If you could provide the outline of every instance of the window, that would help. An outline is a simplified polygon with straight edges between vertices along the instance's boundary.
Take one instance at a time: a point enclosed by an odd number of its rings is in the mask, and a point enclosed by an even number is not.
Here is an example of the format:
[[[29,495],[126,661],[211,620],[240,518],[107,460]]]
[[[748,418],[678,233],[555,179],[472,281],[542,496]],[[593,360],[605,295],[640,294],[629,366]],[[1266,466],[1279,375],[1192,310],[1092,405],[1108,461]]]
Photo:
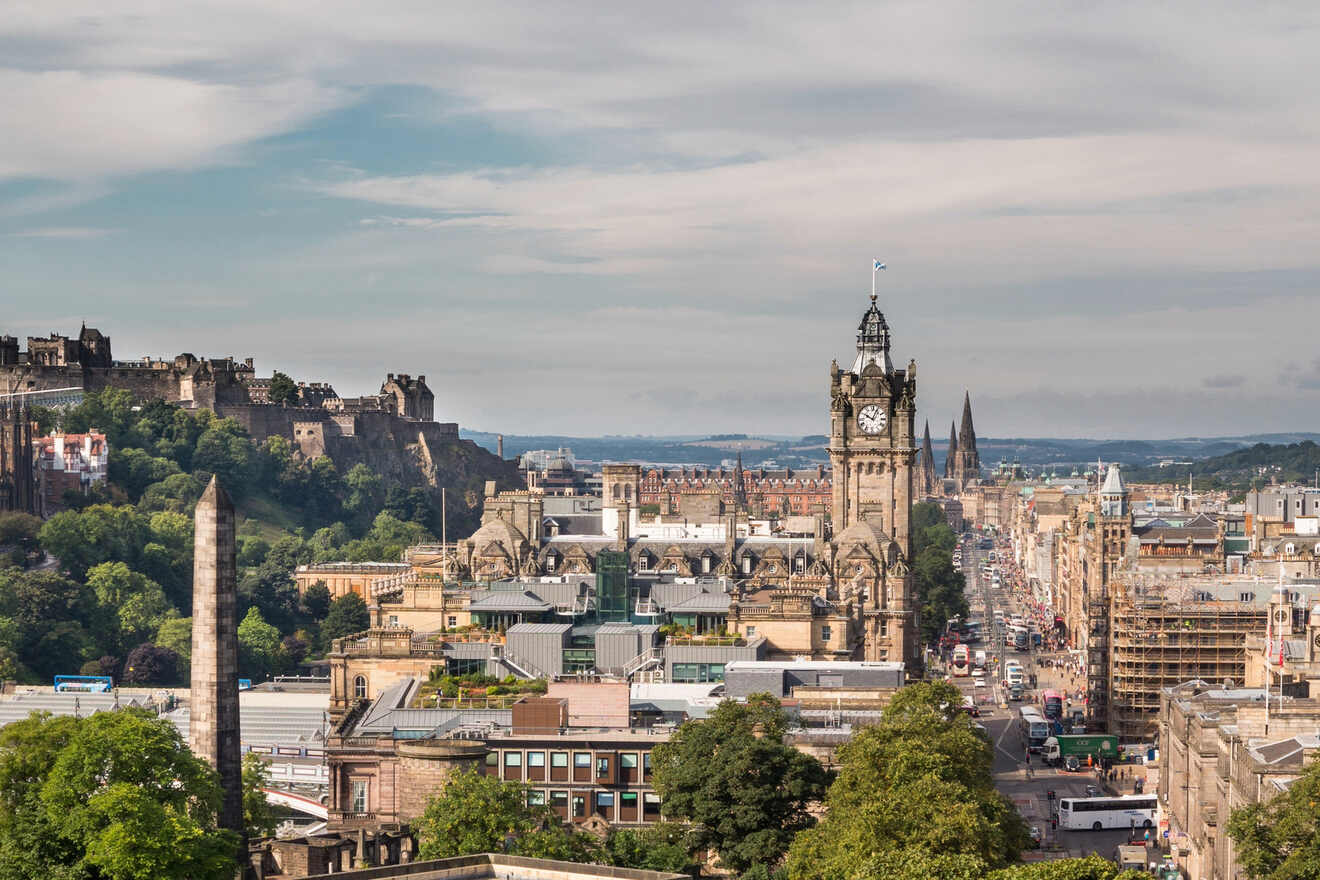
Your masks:
[[[574,753],[574,768],[590,768],[591,764],[591,757],[590,753],[582,752]]]
[[[399,619],[397,615],[390,615],[388,621],[388,625],[392,627],[397,627],[398,625]]]
[[[457,626],[457,617],[452,615],[447,617],[447,626],[452,628]]]
[[[545,753],[537,751],[527,752],[527,767],[545,767]]]
[[[609,758],[605,757],[601,757],[596,760],[596,772],[598,776],[608,776],[610,771],[610,765]]]
[[[752,569],[752,561],[751,557],[745,555],[742,559],[742,572],[745,574],[750,574]]]
[[[580,818],[585,816],[585,797],[576,795],[572,799],[572,816]]]
[[[567,768],[568,764],[568,752],[552,752],[550,756],[551,764],[551,768]]]
[[[487,753],[485,757],[485,763],[487,767],[497,767],[499,763],[499,753],[493,751]]]
[[[642,761],[644,773],[649,774],[652,768],[652,760],[650,752],[645,752],[642,757]]]
[[[746,626],[745,629],[746,638],[750,639],[756,636],[756,626]]]
[[[614,794],[611,792],[595,792],[596,811],[602,813],[610,813],[614,805]]]
[[[522,766],[522,753],[517,751],[509,751],[504,753],[504,766],[507,768],[516,768]]]
[[[619,756],[621,770],[622,769],[635,769],[637,766],[637,755],[634,753],[624,753]]]
[[[551,553],[546,556],[546,571],[554,571],[557,564],[557,554]]]
[[[552,791],[550,794],[550,807],[557,809],[563,808],[566,812],[568,805],[568,793],[563,791]]]
[[[820,632],[820,637],[822,641],[829,641],[832,636],[832,629],[830,625],[822,625]]]
[[[620,802],[622,807],[626,810],[630,810],[635,811],[638,805],[638,793],[634,792],[626,792],[620,794]]]
[[[711,557],[708,555],[702,557],[701,569],[703,573],[710,573],[711,569]]]
[[[361,675],[357,675],[354,680],[354,693],[355,699],[366,699],[367,695],[367,679]]]
[[[366,780],[353,780],[351,783],[351,812],[358,813],[363,813],[367,812],[367,786],[368,784]]]
[[[544,806],[546,802],[546,796],[543,791],[535,790],[528,791],[528,806]]]
[[[1244,602],[1250,602],[1254,601],[1254,593],[1248,592],[1240,592],[1239,601]]]

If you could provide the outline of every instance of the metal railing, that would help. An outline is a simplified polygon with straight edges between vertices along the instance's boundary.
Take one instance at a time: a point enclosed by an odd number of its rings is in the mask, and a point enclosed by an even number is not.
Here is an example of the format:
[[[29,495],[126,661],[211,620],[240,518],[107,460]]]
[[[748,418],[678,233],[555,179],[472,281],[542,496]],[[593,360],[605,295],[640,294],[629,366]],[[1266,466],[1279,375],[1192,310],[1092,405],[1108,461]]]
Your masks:
[[[662,651],[657,648],[648,648],[626,664],[623,671],[625,677],[630,678],[638,672],[650,666],[663,664],[664,657]]]
[[[516,674],[528,679],[536,679],[540,678],[549,680],[553,677],[539,669],[536,665],[510,652],[506,648],[501,654],[499,658],[503,663],[511,668]]]

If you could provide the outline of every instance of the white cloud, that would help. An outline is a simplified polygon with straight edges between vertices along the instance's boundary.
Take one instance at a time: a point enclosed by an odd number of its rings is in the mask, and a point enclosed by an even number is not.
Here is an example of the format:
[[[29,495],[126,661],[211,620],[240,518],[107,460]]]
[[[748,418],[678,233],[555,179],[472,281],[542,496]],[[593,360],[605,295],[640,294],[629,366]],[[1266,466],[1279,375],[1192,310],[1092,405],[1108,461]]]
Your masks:
[[[249,86],[196,82],[181,77],[133,72],[104,73],[63,70],[34,72],[0,69],[0,113],[6,120],[4,139],[0,139],[0,178],[33,177],[77,180],[166,168],[187,168],[226,160],[226,150],[289,129],[339,101],[337,90],[306,80],[288,80]]]

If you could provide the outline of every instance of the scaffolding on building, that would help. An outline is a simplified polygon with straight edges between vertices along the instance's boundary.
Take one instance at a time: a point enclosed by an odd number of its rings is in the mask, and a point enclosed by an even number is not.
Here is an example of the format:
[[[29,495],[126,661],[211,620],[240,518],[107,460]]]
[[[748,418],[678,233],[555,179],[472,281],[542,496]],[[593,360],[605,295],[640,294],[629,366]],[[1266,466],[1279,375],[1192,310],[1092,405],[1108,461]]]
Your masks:
[[[1087,680],[1087,719],[1088,729],[1093,732],[1104,732],[1109,730],[1109,707],[1110,613],[1108,593],[1103,592],[1087,598],[1086,666]]]
[[[1110,654],[1108,691],[1109,729],[1125,740],[1147,741],[1152,737],[1158,721],[1161,690],[1195,679],[1217,684],[1242,685],[1246,675],[1248,634],[1265,631],[1267,608],[1254,602],[1211,599],[1187,585],[1156,576],[1131,575],[1120,584],[1111,584],[1112,604],[1109,615],[1112,649]]]

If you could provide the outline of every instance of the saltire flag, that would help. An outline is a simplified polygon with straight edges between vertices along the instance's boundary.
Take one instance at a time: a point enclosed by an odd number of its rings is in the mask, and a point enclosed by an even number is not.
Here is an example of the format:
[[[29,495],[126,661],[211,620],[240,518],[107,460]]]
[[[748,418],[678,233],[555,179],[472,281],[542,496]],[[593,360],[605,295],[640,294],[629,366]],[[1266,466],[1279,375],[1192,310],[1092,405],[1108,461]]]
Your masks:
[[[873,271],[883,270],[887,268],[885,263],[882,262],[875,258],[873,267]]]

